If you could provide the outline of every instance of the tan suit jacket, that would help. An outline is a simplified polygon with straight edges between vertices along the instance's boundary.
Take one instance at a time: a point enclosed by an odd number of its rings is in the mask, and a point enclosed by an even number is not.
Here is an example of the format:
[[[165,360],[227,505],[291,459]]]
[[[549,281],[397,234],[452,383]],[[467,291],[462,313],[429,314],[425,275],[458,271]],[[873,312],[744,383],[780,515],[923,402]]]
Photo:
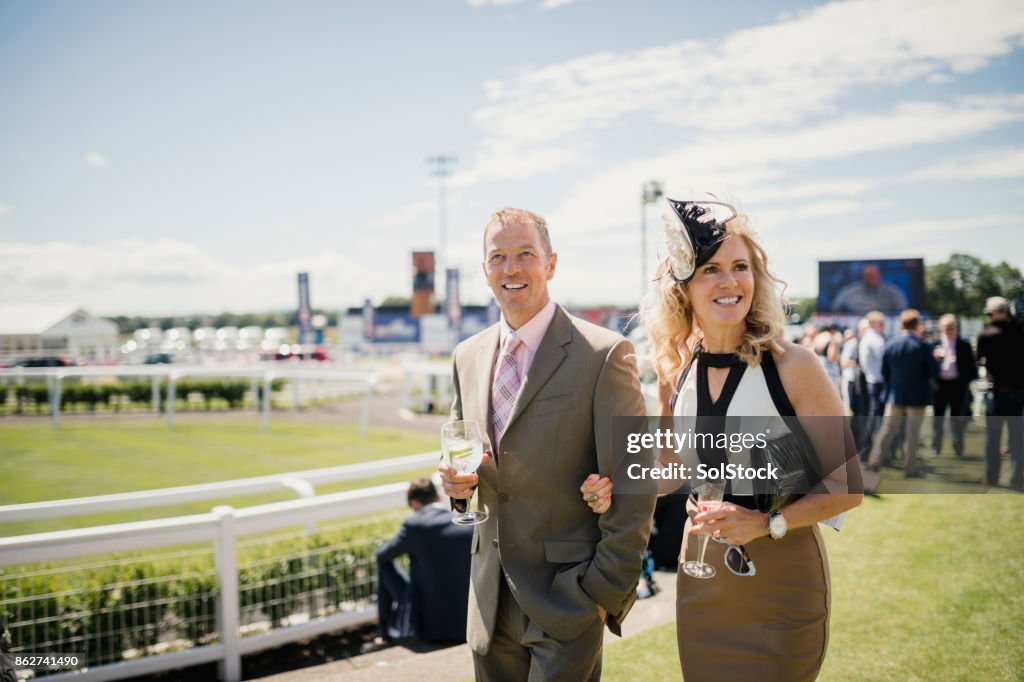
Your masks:
[[[621,481],[625,465],[639,460],[621,447],[613,447],[613,417],[643,418],[645,410],[631,344],[618,334],[573,317],[558,307],[524,380],[497,453],[481,467],[478,493],[491,518],[477,527],[472,546],[472,576],[466,639],[477,654],[487,654],[494,630],[502,568],[523,611],[550,636],[563,641],[574,640],[598,619],[598,603],[608,611],[608,626],[615,632],[635,600],[642,556],[648,540],[655,501],[654,494],[615,495],[610,512],[596,516],[580,496],[579,485],[594,471]],[[497,324],[458,345],[454,353],[454,389],[453,418],[479,421],[490,447],[490,392],[500,332]]]

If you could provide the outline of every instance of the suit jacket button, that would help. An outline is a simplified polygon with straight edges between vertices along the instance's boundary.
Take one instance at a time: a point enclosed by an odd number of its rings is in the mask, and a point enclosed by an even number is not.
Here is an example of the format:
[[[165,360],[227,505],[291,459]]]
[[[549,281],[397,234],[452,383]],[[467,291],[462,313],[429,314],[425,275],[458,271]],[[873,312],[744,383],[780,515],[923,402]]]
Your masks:
[[[508,494],[502,493],[500,494],[499,495],[499,501],[502,502],[507,502],[509,498]]]
[[[492,540],[492,546],[494,547],[498,547],[499,543],[497,538],[493,539]]]

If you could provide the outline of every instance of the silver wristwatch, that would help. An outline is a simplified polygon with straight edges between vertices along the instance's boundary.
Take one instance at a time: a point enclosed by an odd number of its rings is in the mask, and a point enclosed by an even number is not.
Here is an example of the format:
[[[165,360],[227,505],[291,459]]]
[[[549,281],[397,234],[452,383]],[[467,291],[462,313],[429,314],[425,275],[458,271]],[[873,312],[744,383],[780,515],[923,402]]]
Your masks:
[[[768,528],[770,536],[774,541],[780,539],[785,536],[788,529],[788,523],[786,519],[780,511],[776,510],[771,512],[768,519]]]

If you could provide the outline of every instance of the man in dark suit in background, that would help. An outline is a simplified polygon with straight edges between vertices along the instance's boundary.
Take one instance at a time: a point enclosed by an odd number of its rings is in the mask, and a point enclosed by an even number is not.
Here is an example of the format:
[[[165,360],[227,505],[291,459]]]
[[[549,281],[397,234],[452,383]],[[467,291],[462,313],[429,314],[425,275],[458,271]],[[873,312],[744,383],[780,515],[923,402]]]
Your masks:
[[[940,366],[938,384],[933,402],[934,414],[932,448],[936,456],[941,452],[944,432],[945,413],[948,405],[950,415],[950,428],[954,452],[957,457],[963,457],[966,405],[965,396],[969,385],[977,376],[976,364],[970,344],[958,336],[958,324],[955,315],[947,314],[939,319],[940,339],[934,348],[934,355]]]
[[[412,480],[407,496],[408,502],[414,513],[406,518],[397,534],[377,551],[379,636],[375,644],[379,646],[389,641],[411,637],[424,641],[464,642],[466,638],[466,617],[469,591],[472,527],[453,524],[450,510],[440,504],[436,488],[428,478]],[[402,554],[411,557],[409,574],[394,563]]]
[[[923,477],[923,472],[919,468],[917,458],[918,440],[926,406],[932,404],[933,392],[932,384],[938,376],[938,368],[931,349],[922,338],[924,327],[917,310],[907,308],[900,315],[902,333],[887,343],[883,354],[882,373],[886,396],[886,404],[882,427],[872,446],[867,468],[872,472],[878,472],[882,464],[883,454],[891,451],[893,442],[900,430],[894,419],[905,419],[905,443],[906,459],[903,471],[908,478]]]
[[[1024,359],[1021,352],[1024,347],[1024,329],[1011,317],[1009,303],[1005,298],[996,296],[987,299],[984,311],[990,323],[977,338],[978,361],[985,366],[990,385],[986,398],[986,475],[983,482],[990,486],[998,485],[1001,466],[1000,444],[1003,424],[1007,426],[1011,467],[1010,488],[1024,493],[1024,419],[1021,414],[1024,409]]]

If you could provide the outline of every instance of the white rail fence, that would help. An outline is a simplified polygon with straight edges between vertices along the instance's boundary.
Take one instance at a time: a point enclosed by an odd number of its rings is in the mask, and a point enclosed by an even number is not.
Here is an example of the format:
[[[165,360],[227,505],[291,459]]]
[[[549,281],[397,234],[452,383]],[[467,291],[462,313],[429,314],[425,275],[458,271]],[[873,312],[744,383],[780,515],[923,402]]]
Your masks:
[[[379,380],[375,373],[364,371],[329,369],[238,367],[166,365],[139,366],[117,365],[113,366],[41,368],[0,368],[0,386],[10,383],[21,384],[27,379],[44,379],[49,390],[51,420],[55,426],[59,424],[62,386],[65,379],[138,378],[150,378],[152,382],[152,401],[155,411],[160,409],[160,382],[168,381],[166,415],[168,426],[174,427],[176,388],[179,380],[186,377],[250,378],[254,401],[261,385],[263,398],[260,409],[263,430],[269,429],[271,398],[271,384],[277,378],[292,382],[294,404],[299,405],[299,386],[303,383],[334,383],[353,384],[363,392],[363,408],[360,419],[360,434],[365,437],[369,424],[374,389]]]
[[[194,598],[215,601],[216,620],[205,629],[203,623],[189,622],[201,633],[209,630],[196,647],[154,655],[154,639],[148,639],[132,660],[106,662],[81,670],[50,675],[46,679],[84,681],[114,680],[218,661],[221,679],[231,682],[241,680],[241,655],[373,621],[376,616],[371,595],[373,556],[368,537],[359,538],[361,550],[345,554],[347,576],[358,576],[356,589],[341,605],[323,597],[328,591],[338,589],[323,572],[319,573],[314,588],[299,596],[308,604],[306,615],[288,613],[288,603],[294,603],[301,589],[285,581],[306,580],[316,571],[303,572],[301,568],[309,560],[313,552],[338,552],[339,546],[320,546],[303,549],[289,558],[267,557],[276,565],[296,566],[296,571],[283,570],[280,579],[254,586],[240,583],[240,570],[252,570],[255,562],[239,566],[240,538],[251,537],[240,544],[266,542],[254,535],[399,509],[405,504],[406,482],[238,509],[221,505],[210,513],[91,528],[0,538],[0,569],[50,562],[60,562],[118,552],[212,544],[216,588]],[[132,619],[98,606],[91,611],[85,606],[94,628],[103,627],[126,643],[146,638],[132,631]],[[108,586],[106,601],[121,599],[133,588],[152,587],[154,596],[139,608],[159,609],[175,598],[159,591],[155,584],[160,578],[145,578]],[[4,610],[28,615],[30,628],[33,619],[57,622],[67,614],[33,613],[32,605],[39,595],[27,594],[3,603]],[[87,572],[83,567],[33,567],[30,574],[7,570],[0,571],[0,580],[17,580],[28,575],[38,584],[46,584],[46,579],[56,571]],[[270,618],[272,624],[287,624],[260,634],[244,636],[250,630],[254,614],[266,614],[276,608],[278,616]],[[79,633],[76,642],[90,642],[89,633]],[[34,642],[25,646],[50,646],[53,642]],[[16,633],[20,615],[15,615],[11,627]],[[189,645],[179,643],[175,646],[164,643],[168,650]],[[130,558],[111,563],[128,566]],[[146,627],[163,629],[149,621]]]
[[[28,521],[41,519],[155,507],[279,491],[290,488],[303,498],[314,497],[314,486],[368,478],[368,477],[416,470],[430,467],[439,461],[440,450],[406,456],[331,467],[202,484],[133,492],[0,506],[0,523]]]

